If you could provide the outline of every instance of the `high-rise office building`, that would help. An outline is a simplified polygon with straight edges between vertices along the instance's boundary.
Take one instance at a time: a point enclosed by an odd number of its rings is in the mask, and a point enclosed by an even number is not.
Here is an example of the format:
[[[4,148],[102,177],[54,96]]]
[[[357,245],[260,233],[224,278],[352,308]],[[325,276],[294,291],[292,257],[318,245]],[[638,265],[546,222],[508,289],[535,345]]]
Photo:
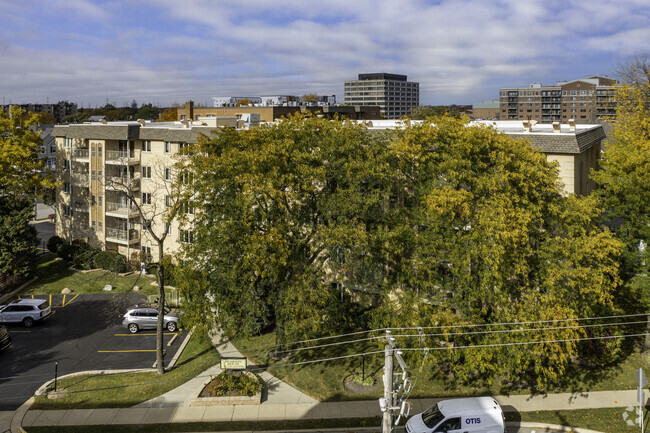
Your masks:
[[[384,73],[366,73],[358,75],[358,80],[350,81],[346,81],[344,87],[344,103],[352,105],[378,105],[385,119],[392,119],[399,118],[410,113],[412,109],[419,106],[419,83],[407,81],[407,76],[403,75]]]
[[[557,122],[567,122],[570,118],[579,123],[599,123],[607,119],[611,119],[616,113],[615,92],[616,80],[607,77],[597,76],[593,76],[566,82],[559,82],[554,85],[543,85],[539,83],[533,83],[525,88],[500,88],[500,118],[506,120],[536,120],[544,123]]]

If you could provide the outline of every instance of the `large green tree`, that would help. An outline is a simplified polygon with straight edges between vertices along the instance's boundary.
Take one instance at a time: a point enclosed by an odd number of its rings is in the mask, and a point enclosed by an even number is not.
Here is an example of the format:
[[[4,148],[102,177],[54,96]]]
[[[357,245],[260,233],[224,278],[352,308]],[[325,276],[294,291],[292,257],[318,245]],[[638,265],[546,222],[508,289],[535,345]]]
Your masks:
[[[27,198],[43,196],[47,190],[56,186],[49,169],[44,175],[44,161],[38,159],[38,153],[42,144],[40,133],[36,128],[39,118],[38,114],[27,113],[14,106],[6,113],[0,111],[0,261],[0,274],[15,276],[28,276],[36,254],[35,246],[38,242],[34,228],[28,225],[33,213],[33,202]]]
[[[617,105],[616,119],[613,123],[613,137],[607,141],[600,169],[592,173],[593,179],[602,186],[598,192],[611,219],[621,224],[616,233],[626,245],[626,264],[629,269],[640,269],[646,256],[639,250],[639,246],[648,243],[650,239],[650,63],[645,56],[635,58],[623,67],[622,74],[625,82],[618,86],[616,95]]]
[[[244,131],[224,130],[215,139],[201,142],[179,169],[192,172],[193,193],[184,199],[198,204],[194,228],[194,242],[187,247],[185,261],[188,278],[183,289],[190,308],[189,318],[195,323],[210,323],[213,319],[231,336],[258,332],[268,325],[274,325],[281,341],[340,331],[355,317],[346,313],[348,295],[371,310],[372,327],[443,326],[441,335],[427,337],[419,342],[429,347],[470,346],[541,341],[534,348],[513,346],[439,352],[435,358],[463,379],[501,377],[514,381],[526,380],[540,387],[558,378],[572,358],[584,355],[582,346],[569,340],[586,335],[584,329],[563,326],[578,324],[575,319],[615,312],[614,295],[618,283],[619,242],[596,225],[600,212],[594,199],[562,196],[556,167],[526,141],[516,140],[487,127],[469,126],[463,120],[447,117],[388,131],[370,131],[357,124],[314,118],[293,117],[273,126]],[[450,327],[464,324],[533,321],[566,319],[559,328],[530,333],[489,333],[453,335]],[[600,351],[612,353],[618,347],[614,343]]]

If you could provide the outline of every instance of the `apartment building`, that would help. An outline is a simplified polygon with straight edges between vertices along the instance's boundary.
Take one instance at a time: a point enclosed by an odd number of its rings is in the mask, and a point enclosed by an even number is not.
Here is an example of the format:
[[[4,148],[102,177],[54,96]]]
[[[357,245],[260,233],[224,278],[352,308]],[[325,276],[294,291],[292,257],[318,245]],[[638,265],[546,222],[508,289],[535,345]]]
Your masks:
[[[22,110],[33,113],[44,113],[52,115],[59,123],[63,117],[77,113],[77,104],[65,101],[61,101],[55,104],[8,104],[0,106],[4,112],[8,113],[11,106],[18,105]]]
[[[560,122],[566,122],[570,119],[574,119],[580,123],[600,123],[614,117],[616,113],[615,93],[617,81],[608,77],[593,76],[566,82],[559,82],[554,85],[543,85],[539,83],[533,83],[525,88],[506,88],[500,89],[500,118],[506,120],[534,120],[545,123]]]
[[[165,225],[164,219],[171,200],[173,181],[178,174],[174,168],[178,154],[184,147],[197,142],[200,135],[210,136],[214,133],[216,124],[210,125],[202,122],[201,126],[187,122],[152,123],[126,122],[104,122],[94,123],[58,125],[53,129],[57,151],[56,174],[62,185],[56,190],[56,234],[66,240],[83,239],[93,246],[108,250],[114,250],[133,260],[141,250],[157,258],[158,247],[147,231],[145,225],[152,225],[154,232],[158,234],[167,233],[164,253],[173,253],[183,244],[192,240],[192,227],[174,222]],[[235,127],[237,123],[234,118],[226,121],[226,125]],[[194,213],[189,208],[186,213]]]
[[[395,119],[400,118],[410,113],[412,109],[419,106],[419,83],[407,81],[407,75],[383,73],[366,73],[358,75],[358,80],[344,82],[344,103],[352,105],[379,105],[383,118],[388,119]]]

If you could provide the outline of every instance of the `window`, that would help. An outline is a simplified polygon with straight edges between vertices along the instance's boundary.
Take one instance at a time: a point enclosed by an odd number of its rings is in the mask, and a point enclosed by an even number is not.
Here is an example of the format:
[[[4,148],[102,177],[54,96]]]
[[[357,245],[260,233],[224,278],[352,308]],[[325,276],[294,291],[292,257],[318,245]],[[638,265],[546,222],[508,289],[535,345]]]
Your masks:
[[[171,180],[171,169],[169,168],[165,168],[165,180]]]
[[[571,96],[573,96],[577,95],[577,91],[575,90],[571,90],[570,93]]]
[[[103,150],[101,145],[99,145],[98,148],[97,155],[99,159],[101,159],[103,154]]]
[[[151,193],[146,192],[142,192],[142,197],[141,201],[143,205],[146,204],[151,204]]]
[[[145,179],[150,179],[151,177],[151,167],[149,166],[143,166],[142,169],[142,177]]]
[[[586,90],[580,90],[580,95],[583,96],[581,95],[586,95]]]
[[[167,235],[171,235],[171,224],[167,223],[165,225],[166,229],[166,233]]]
[[[71,138],[65,138],[64,141],[64,147],[67,148],[71,148],[73,144],[73,139]]]
[[[103,223],[102,221],[98,221],[98,227],[99,231],[102,231],[103,229]]]
[[[63,205],[63,212],[65,216],[72,216],[73,212],[72,208],[71,207],[67,205]]]
[[[194,214],[194,208],[193,204],[184,203],[182,206],[182,212],[186,214]]]
[[[56,147],[55,145],[51,145],[50,148],[50,153],[56,153]]]
[[[151,254],[151,247],[149,246],[142,246],[141,249],[142,247],[142,252],[146,254]]]
[[[71,161],[69,159],[65,159],[67,160],[64,160],[64,171],[70,171],[71,169]]]
[[[182,173],[181,174],[181,182],[186,185],[189,184],[193,183],[193,175],[192,173],[184,172]]]
[[[183,243],[192,243],[193,241],[193,232],[190,230],[181,230],[183,229],[179,230],[179,241]]]
[[[96,229],[96,222],[97,221],[93,220],[91,222],[91,227],[92,231],[95,231]]]
[[[164,144],[164,152],[166,153],[170,153],[171,151],[171,143],[167,141]]]
[[[96,203],[96,199],[95,195],[91,195],[91,205],[95,205]]]
[[[186,119],[186,115],[181,115],[180,118],[180,120],[185,120]]]
[[[145,152],[151,152],[151,143],[149,140],[145,140],[143,141],[142,142],[142,151]]]
[[[171,205],[171,199],[169,195],[165,195],[165,205],[166,207],[170,207]]]
[[[99,206],[103,206],[103,197],[104,196],[100,195],[98,197],[98,204]]]
[[[143,222],[142,226],[143,230],[150,230],[151,228],[151,220],[149,219],[144,219]]]
[[[184,142],[179,142],[178,145],[179,153],[186,153],[187,151],[188,143]]]
[[[70,182],[64,182],[63,187],[64,192],[69,194],[72,193],[72,184],[71,186]]]

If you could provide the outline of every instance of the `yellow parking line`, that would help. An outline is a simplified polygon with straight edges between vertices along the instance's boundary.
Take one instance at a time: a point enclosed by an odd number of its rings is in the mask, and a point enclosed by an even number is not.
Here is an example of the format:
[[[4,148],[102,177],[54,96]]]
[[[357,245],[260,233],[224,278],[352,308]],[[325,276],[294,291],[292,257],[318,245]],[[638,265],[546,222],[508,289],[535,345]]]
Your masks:
[[[132,334],[128,333],[130,334],[114,334],[114,336],[154,336],[158,334],[152,333],[138,333]],[[163,333],[163,335],[175,335],[178,333]]]
[[[76,299],[79,295],[80,294],[75,294],[75,296],[66,303],[65,300],[66,295],[64,295],[63,301],[61,307],[64,307],[68,305]]]
[[[100,350],[96,352],[98,353],[122,353],[141,352],[156,352],[155,348],[154,350]],[[163,352],[165,351],[164,349]]]
[[[32,293],[31,298],[34,299],[34,295]]]
[[[52,304],[52,296],[50,293],[49,298],[49,303],[51,307]]]
[[[63,294],[63,298],[62,302],[61,307],[64,307],[65,305],[66,294]]]
[[[32,331],[17,331],[11,330],[8,332],[13,333],[29,333]]]

